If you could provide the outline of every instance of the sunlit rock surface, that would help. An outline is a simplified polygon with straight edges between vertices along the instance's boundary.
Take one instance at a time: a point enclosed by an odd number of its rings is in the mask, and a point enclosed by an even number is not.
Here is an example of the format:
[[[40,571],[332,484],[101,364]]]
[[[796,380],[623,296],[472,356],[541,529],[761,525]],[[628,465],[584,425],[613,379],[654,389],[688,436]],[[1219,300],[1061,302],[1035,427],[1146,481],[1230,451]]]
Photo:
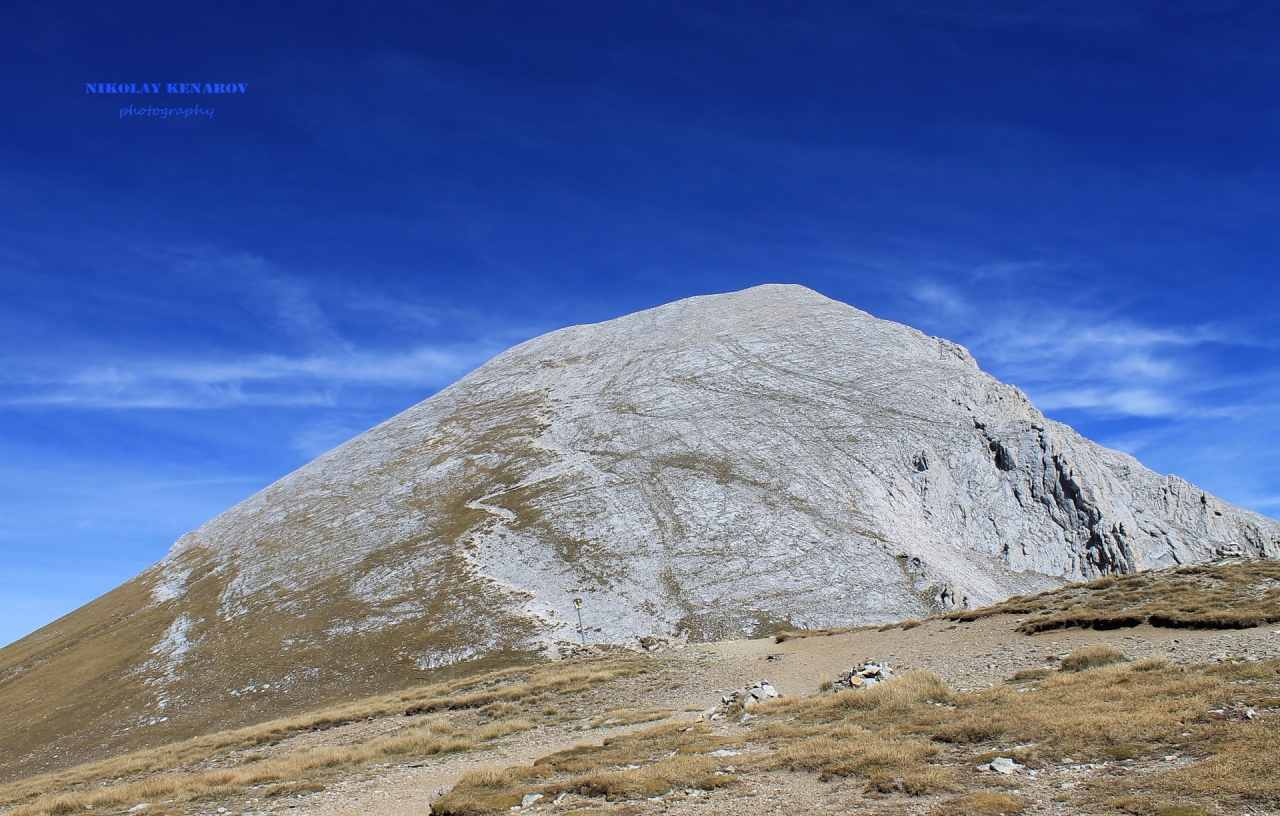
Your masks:
[[[1278,523],[1226,504],[1178,479],[1154,474],[1129,456],[1100,447],[1041,415],[1020,391],[983,373],[964,347],[864,313],[799,286],[769,285],[731,294],[693,298],[607,322],[558,330],[511,349],[445,391],[328,454],[184,538],[164,565],[163,594],[180,591],[179,577],[198,563],[217,564],[227,578],[217,615],[226,622],[278,605],[284,596],[336,578],[352,604],[332,627],[356,631],[431,617],[443,569],[459,571],[500,593],[487,599],[529,621],[522,634],[540,642],[576,637],[572,598],[582,594],[591,638],[616,642],[651,633],[721,639],[777,624],[812,627],[884,622],[990,602],[1073,579],[1200,561],[1229,550],[1275,555],[1280,534]],[[465,647],[481,650],[507,638],[500,630]],[[369,559],[390,550],[397,555],[370,567]]]

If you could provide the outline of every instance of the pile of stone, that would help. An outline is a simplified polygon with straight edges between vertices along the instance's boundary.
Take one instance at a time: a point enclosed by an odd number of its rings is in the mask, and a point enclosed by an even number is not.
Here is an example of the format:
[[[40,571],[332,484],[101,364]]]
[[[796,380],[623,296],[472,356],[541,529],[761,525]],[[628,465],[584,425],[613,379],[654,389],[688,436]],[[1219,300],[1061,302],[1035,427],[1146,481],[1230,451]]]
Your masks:
[[[887,663],[866,662],[843,672],[833,685],[837,688],[865,689],[887,680],[892,676],[893,670]]]
[[[638,639],[638,645],[641,651],[654,652],[674,645],[670,639],[664,637],[654,636],[643,636]]]
[[[723,696],[721,704],[700,714],[696,719],[697,722],[722,720],[741,711],[744,720],[754,716],[753,710],[765,701],[781,697],[780,693],[768,681],[761,680],[753,685],[732,691]]]
[[[552,659],[566,659],[601,656],[605,653],[601,647],[595,644],[585,645],[575,642],[559,641],[552,647],[553,651]]]

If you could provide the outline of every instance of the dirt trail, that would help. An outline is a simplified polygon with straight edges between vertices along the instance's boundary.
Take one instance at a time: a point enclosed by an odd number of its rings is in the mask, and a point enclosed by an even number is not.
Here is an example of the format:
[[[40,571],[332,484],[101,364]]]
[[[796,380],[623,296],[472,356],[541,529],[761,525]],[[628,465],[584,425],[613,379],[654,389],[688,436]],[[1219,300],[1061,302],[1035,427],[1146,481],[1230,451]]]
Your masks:
[[[1223,659],[1280,658],[1280,633],[1271,628],[1228,632],[1155,629],[1148,626],[1116,631],[1068,630],[1029,637],[1014,631],[1019,619],[999,615],[965,625],[935,620],[907,630],[861,631],[838,635],[792,639],[781,643],[765,639],[698,645],[652,655],[662,670],[646,677],[621,679],[596,692],[597,713],[625,707],[674,709],[677,717],[693,718],[684,708],[706,709],[716,704],[723,692],[766,678],[786,696],[815,693],[821,680],[866,659],[886,661],[894,666],[934,670],[955,689],[973,689],[999,683],[1019,670],[1044,666],[1052,658],[1097,641],[1114,643],[1135,659],[1161,654],[1172,663],[1191,664]],[[540,757],[580,744],[600,744],[604,738],[642,726],[583,730],[584,722],[528,731],[502,741],[496,750],[470,752],[406,764],[369,767],[318,793],[275,803],[259,813],[286,810],[310,816],[365,814],[372,816],[426,816],[436,790],[450,788],[463,773],[476,768],[531,764]],[[731,806],[722,794],[671,795],[653,812],[679,813],[692,806],[700,813],[809,812],[808,806],[823,810],[841,798],[840,792],[805,777],[761,784],[749,807],[743,800]],[[530,810],[559,811],[543,801]]]
[[[481,751],[426,760],[407,765],[394,765],[375,768],[337,783],[325,791],[306,797],[306,803],[293,810],[297,813],[330,816],[337,814],[367,814],[371,816],[428,816],[435,792],[448,790],[467,771],[488,767],[499,768],[531,764],[540,757],[579,745],[600,745],[605,737],[631,729],[621,728],[603,732],[568,732],[561,729],[533,736],[495,751]]]

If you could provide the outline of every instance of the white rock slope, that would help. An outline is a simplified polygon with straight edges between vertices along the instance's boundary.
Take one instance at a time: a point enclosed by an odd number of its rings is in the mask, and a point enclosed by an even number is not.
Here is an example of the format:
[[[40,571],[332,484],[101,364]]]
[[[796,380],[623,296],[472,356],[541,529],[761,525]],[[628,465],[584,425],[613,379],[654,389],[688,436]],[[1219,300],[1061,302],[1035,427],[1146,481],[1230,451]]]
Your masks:
[[[616,641],[651,634],[720,638],[783,623],[806,627],[875,623],[993,601],[1075,579],[1201,561],[1229,551],[1274,556],[1280,551],[1280,523],[1219,501],[1176,477],[1157,475],[1126,455],[1100,447],[1039,413],[1021,392],[984,374],[964,347],[858,311],[798,286],[768,285],[730,294],[693,298],[610,321],[556,331],[513,348],[446,390],[331,452],[183,538],[152,572],[157,601],[182,606],[183,581],[211,570],[224,578],[217,617],[231,622],[305,594],[336,636],[410,623],[439,626],[442,581],[489,587],[490,592],[450,602],[499,604],[525,621],[522,644],[577,638],[572,598],[582,594],[590,639]],[[476,642],[422,658],[427,666],[469,657],[502,644],[503,632],[477,627]],[[342,614],[317,606],[314,587],[343,586]]]

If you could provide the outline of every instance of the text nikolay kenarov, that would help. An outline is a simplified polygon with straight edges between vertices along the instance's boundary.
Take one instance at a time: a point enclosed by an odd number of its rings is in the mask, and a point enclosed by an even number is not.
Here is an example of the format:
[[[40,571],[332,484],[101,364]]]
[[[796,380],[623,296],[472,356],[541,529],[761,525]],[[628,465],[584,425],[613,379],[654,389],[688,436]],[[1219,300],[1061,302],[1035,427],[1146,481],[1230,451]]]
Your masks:
[[[247,83],[164,83],[165,93],[203,93],[207,94],[224,93],[246,93]],[[132,94],[151,93],[161,93],[161,83],[86,83],[86,93],[128,93]]]

